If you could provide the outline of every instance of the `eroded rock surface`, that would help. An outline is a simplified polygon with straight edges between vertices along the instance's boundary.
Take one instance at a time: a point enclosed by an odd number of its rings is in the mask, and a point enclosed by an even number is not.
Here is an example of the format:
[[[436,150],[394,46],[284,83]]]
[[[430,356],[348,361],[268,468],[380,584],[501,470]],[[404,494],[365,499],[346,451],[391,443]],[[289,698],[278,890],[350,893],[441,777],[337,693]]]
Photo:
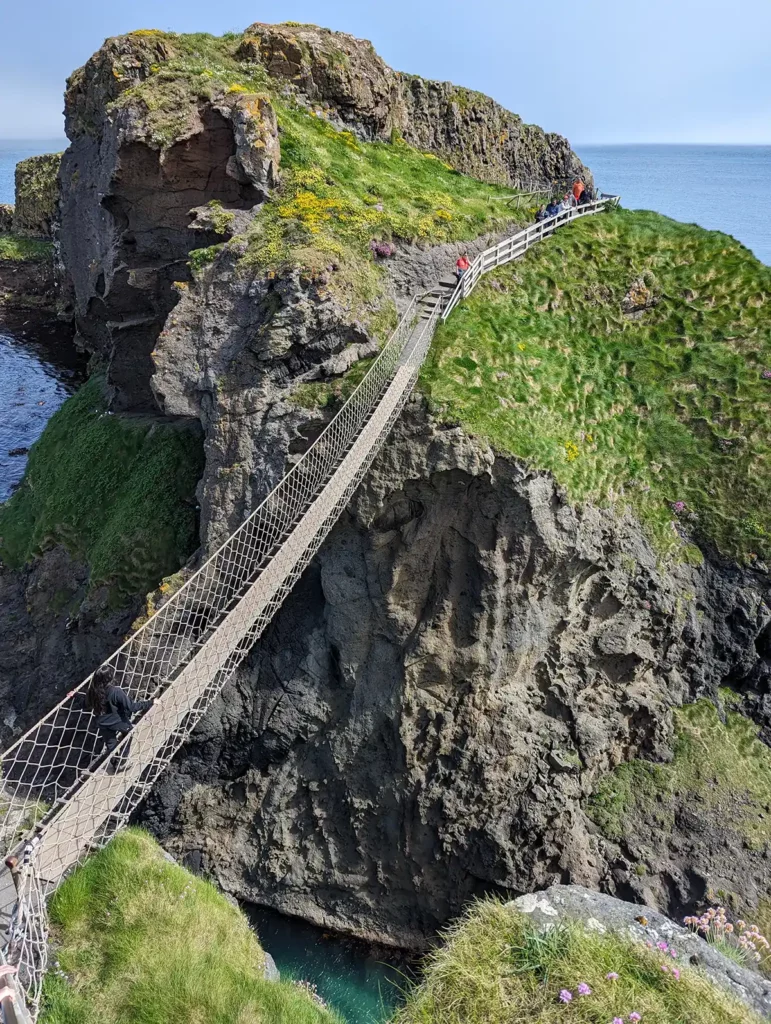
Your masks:
[[[45,713],[119,646],[139,609],[141,602],[116,610],[109,606],[107,587],[89,592],[89,567],[72,557],[62,546],[54,546],[20,571],[0,566],[0,696],[3,710],[0,719],[0,745],[3,749]]]
[[[19,235],[38,238],[50,238],[53,233],[54,224],[57,216],[58,196],[58,185],[57,178],[61,161],[61,152],[30,157],[18,163],[15,170],[15,204],[12,217],[12,228],[8,229]]]
[[[445,82],[432,81],[394,71],[379,57],[369,41],[310,25],[270,25],[257,22],[248,28],[239,54],[246,59],[260,60],[274,77],[284,81],[310,101],[329,104],[344,123],[366,137],[387,140],[399,135],[418,149],[436,153],[466,172],[486,181],[515,185],[536,181],[564,181],[577,175],[591,181],[591,176],[564,138],[527,124],[486,95]]]
[[[473,895],[492,890],[520,892],[568,880],[596,887],[609,885],[612,865],[580,805],[599,773],[632,756],[667,759],[672,738],[670,708],[698,694],[711,693],[726,674],[757,659],[754,641],[765,625],[761,587],[754,578],[683,566],[663,573],[635,522],[589,507],[577,512],[562,499],[551,480],[501,456],[455,429],[438,429],[416,398],[349,509],[243,669],[229,686],[154,796],[149,819],[175,852],[212,874],[234,895],[366,936],[405,945],[421,945]],[[681,595],[694,591],[701,615]],[[745,630],[730,627],[742,615]]]
[[[116,98],[150,75],[155,61],[163,58],[167,45],[161,37],[135,35],[108,41],[71,79],[66,97],[66,130],[71,143],[62,160],[60,259],[71,279],[70,303],[84,344],[107,362],[109,380],[115,391],[116,409],[158,409],[148,383],[152,372],[151,351],[179,293],[176,282],[189,282],[188,252],[229,239],[235,213],[255,208],[278,179],[279,149],[276,116],[267,98],[240,93],[208,100],[181,92],[174,137],[158,138],[144,104],[128,101],[115,105]],[[224,215],[217,223],[196,217],[196,209],[214,203]]]

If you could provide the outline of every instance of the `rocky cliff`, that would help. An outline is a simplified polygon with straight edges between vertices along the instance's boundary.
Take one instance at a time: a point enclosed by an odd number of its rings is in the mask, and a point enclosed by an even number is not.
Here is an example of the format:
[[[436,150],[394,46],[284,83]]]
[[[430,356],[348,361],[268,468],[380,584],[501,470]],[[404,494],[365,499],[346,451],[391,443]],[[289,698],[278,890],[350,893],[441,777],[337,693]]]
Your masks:
[[[148,381],[152,373],[151,353],[182,286],[189,283],[188,252],[214,246],[242,231],[279,178],[280,146],[275,103],[325,104],[327,116],[370,138],[398,138],[457,163],[466,172],[488,181],[519,183],[535,177],[550,180],[587,172],[562,137],[547,135],[478,93],[395,73],[383,63],[367,41],[311,27],[253,25],[241,39],[214,40],[143,31],[109,40],[69,81],[65,100],[66,130],[72,143],[64,155],[61,171],[60,264],[69,274],[69,303],[86,346],[107,360],[117,409],[155,408]],[[211,203],[222,212],[212,217]]]
[[[261,61],[272,76],[312,103],[331,107],[344,123],[368,138],[386,140],[398,136],[420,149],[433,152],[482,180],[519,186],[531,182],[565,181],[575,175],[591,177],[564,138],[527,124],[486,95],[445,82],[432,81],[392,70],[377,54],[369,41],[309,25],[255,23],[247,29],[239,53],[247,59]]]
[[[671,755],[671,708],[697,694],[712,693],[726,675],[744,673],[757,659],[756,642],[768,623],[768,585],[763,577],[713,566],[662,571],[636,523],[590,507],[578,511],[565,502],[550,481],[455,430],[438,428],[415,398],[356,499],[244,668],[238,674],[154,796],[150,819],[174,850],[211,873],[231,892],[322,923],[405,945],[420,945],[473,895],[490,890],[524,891],[566,880],[607,887],[615,868],[581,806],[598,774],[632,755],[665,760]]]
[[[18,163],[15,172],[15,203],[13,215],[12,230],[22,236],[48,239],[52,236],[57,213],[58,195],[58,187],[57,178],[61,160],[61,153],[31,157]]]
[[[211,873],[234,895],[398,945],[420,946],[476,892],[520,891],[567,880],[629,892],[631,866],[605,844],[583,807],[600,774],[634,756],[665,760],[672,754],[672,709],[729,679],[746,680],[761,660],[770,619],[767,576],[714,559],[701,566],[663,565],[630,515],[570,504],[551,478],[433,416],[418,396],[320,554],[147,805],[146,820],[190,864]],[[325,425],[342,390],[341,373],[376,352],[396,300],[432,283],[474,235],[502,229],[498,192],[450,174],[429,177],[421,147],[491,181],[514,183],[584,171],[564,141],[526,126],[485,97],[392,72],[363,41],[309,27],[257,25],[227,41],[143,31],[109,41],[69,82],[66,106],[70,147],[63,158],[59,253],[71,281],[70,302],[83,343],[106,368],[112,409],[202,423],[206,461],[198,489],[203,550],[211,549],[240,522]],[[10,610],[0,633],[9,705],[28,714],[52,701],[58,658],[77,647],[79,675],[128,624],[126,611],[88,617],[86,567],[58,548],[3,582]],[[431,186],[400,219],[380,198],[399,154]],[[76,610],[78,636],[46,610],[58,573]],[[345,193],[346,176],[368,160],[369,145],[389,172]],[[397,239],[391,269],[367,245],[385,236]],[[24,644],[24,687],[15,687],[13,652]],[[413,246],[395,226],[420,220]],[[325,401],[305,402],[303,389],[316,381]],[[685,879],[680,903],[696,897]]]

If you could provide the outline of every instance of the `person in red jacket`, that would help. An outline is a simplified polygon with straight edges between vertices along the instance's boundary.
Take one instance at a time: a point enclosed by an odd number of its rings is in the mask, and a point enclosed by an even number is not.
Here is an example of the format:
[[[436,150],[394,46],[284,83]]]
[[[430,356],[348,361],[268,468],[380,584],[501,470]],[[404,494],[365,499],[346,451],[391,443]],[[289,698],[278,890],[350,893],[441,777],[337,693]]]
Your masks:
[[[585,190],[585,185],[580,179],[576,179],[572,187],[572,192],[576,202],[576,204],[580,203],[582,194]]]
[[[459,282],[468,270],[469,270],[470,264],[466,253],[463,253],[456,262],[456,275]]]

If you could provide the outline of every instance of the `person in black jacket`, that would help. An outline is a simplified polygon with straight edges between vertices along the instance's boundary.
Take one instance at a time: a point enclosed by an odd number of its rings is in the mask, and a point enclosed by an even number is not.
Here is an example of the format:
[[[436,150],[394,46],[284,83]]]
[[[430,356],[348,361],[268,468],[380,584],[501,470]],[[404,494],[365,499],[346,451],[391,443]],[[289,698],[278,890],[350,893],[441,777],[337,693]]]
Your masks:
[[[89,681],[86,693],[86,706],[94,716],[101,736],[105,743],[107,753],[112,752],[121,738],[133,729],[131,718],[135,713],[147,710],[153,704],[152,700],[135,702],[118,686],[113,683],[114,671],[109,666],[103,665],[96,670]]]

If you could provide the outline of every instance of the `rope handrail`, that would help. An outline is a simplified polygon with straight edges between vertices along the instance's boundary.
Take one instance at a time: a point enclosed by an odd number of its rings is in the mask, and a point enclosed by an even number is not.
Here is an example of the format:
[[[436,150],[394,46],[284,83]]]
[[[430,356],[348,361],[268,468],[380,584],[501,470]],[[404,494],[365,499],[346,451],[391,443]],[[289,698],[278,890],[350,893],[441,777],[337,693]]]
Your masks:
[[[3,956],[16,968],[32,1014],[36,1016],[46,959],[46,897],[87,851],[103,844],[123,826],[258,639],[352,497],[390,431],[414,385],[439,319],[446,319],[460,300],[471,293],[482,274],[515,258],[563,224],[607,207],[605,198],[569,210],[519,232],[478,255],[447,301],[426,296],[413,298],[398,325],[355,390],[317,438],[252,513],[166,602],[106,660],[119,684],[135,701],[152,697],[156,700],[106,758],[101,753],[102,739],[93,717],[81,700],[90,675],[0,756],[0,838],[5,852],[25,848],[14,879],[18,893]],[[9,898],[8,874],[0,875],[0,914]]]

